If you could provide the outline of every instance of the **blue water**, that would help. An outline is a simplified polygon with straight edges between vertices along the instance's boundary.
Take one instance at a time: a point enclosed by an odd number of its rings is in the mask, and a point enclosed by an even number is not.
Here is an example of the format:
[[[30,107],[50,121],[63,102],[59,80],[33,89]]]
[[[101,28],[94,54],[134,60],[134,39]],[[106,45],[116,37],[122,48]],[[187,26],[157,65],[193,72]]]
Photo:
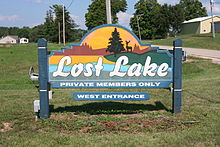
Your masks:
[[[110,64],[103,64],[104,68],[103,67],[103,71],[113,71],[115,66],[116,65]],[[55,72],[57,69],[58,65],[49,65],[49,70],[50,74],[51,72]],[[124,72],[128,71],[129,67],[130,67],[129,65],[125,66],[122,65],[120,68],[121,73],[122,72]],[[64,68],[63,72],[67,72],[71,71],[72,65],[65,65]],[[144,66],[142,66],[142,70],[141,71],[145,70],[144,69]],[[93,66],[92,71],[95,71],[95,67],[94,68]],[[171,72],[171,68],[170,69],[169,67],[168,72]],[[95,65],[98,63],[92,63],[91,64]],[[84,68],[85,70],[85,66],[84,64]],[[157,69],[159,67],[158,65]]]

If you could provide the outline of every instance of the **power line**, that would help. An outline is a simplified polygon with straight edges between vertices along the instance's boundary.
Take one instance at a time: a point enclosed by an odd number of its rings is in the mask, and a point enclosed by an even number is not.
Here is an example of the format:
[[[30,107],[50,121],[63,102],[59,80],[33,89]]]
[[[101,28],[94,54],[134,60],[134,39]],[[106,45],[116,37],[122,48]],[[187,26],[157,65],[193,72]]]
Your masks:
[[[69,9],[73,3],[74,0],[72,0],[68,7],[66,8]]]

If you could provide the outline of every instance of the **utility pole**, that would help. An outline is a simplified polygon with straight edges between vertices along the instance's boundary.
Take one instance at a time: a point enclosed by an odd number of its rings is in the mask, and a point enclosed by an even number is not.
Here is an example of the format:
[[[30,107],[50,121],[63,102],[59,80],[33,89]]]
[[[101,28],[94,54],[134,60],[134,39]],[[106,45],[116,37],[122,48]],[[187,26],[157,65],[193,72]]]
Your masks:
[[[65,6],[63,2],[62,1],[62,0],[61,1],[63,4],[63,41],[64,47],[66,42],[65,35],[65,13],[64,9],[65,11]],[[73,2],[73,0],[72,0],[70,4],[67,8],[68,9],[69,9]]]
[[[137,23],[138,27],[139,36],[140,42],[142,40],[141,37],[141,32],[139,22],[141,16],[143,16],[143,14],[139,14],[141,15],[136,15],[137,19]]]
[[[213,17],[213,12],[214,0],[210,0],[211,13],[212,19],[212,28],[213,38],[215,38],[215,27]]]
[[[60,22],[58,22],[58,27],[59,39],[59,44],[61,44],[61,37],[60,32],[61,34],[60,27]]]
[[[107,24],[112,24],[112,20],[111,11],[111,1],[110,0],[106,0],[106,10],[107,20]]]
[[[65,16],[64,11],[65,7],[63,3],[63,43],[65,47]]]

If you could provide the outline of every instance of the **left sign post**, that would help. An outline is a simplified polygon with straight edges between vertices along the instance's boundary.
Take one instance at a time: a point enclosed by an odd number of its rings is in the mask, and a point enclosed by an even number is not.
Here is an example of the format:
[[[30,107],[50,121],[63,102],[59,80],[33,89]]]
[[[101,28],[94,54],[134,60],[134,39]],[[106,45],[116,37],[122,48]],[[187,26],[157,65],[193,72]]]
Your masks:
[[[43,38],[42,38],[38,40],[38,59],[39,77],[39,86],[40,104],[40,118],[44,118],[45,119],[49,118],[49,95],[48,90],[49,92],[48,79],[48,64],[47,53],[48,55],[47,48],[47,40]]]

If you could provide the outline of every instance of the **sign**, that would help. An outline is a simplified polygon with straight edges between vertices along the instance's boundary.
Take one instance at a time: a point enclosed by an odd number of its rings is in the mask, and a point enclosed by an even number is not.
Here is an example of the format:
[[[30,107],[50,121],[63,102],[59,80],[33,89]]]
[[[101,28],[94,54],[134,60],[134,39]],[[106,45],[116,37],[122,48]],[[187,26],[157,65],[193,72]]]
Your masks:
[[[118,25],[102,25],[102,26],[95,28],[85,35],[85,36],[78,45],[71,45],[67,48],[64,48],[60,51],[53,51],[49,56],[49,64],[48,68],[49,74],[49,81],[53,88],[167,88],[173,80],[173,55],[166,50],[163,51],[158,48],[153,47],[149,44],[142,44],[135,34],[123,27]]]
[[[39,118],[49,118],[49,94],[50,86],[53,88],[168,88],[172,82],[173,87],[172,94],[172,109],[173,113],[180,113],[182,104],[182,41],[179,39],[174,39],[173,44],[174,48],[173,53],[166,50],[161,50],[157,47],[153,47],[149,44],[144,44],[138,39],[134,33],[123,27],[118,25],[103,25],[93,29],[84,36],[79,44],[73,44],[58,51],[53,51],[48,55],[46,39],[42,38],[38,40],[39,91],[40,99],[40,109]],[[84,93],[78,92],[73,94],[75,100],[149,100],[149,94],[136,92],[132,93],[119,93],[115,92],[107,93],[98,92],[92,93]]]
[[[84,101],[89,100],[103,100],[118,101],[135,100],[135,101],[140,100],[149,100],[149,94],[145,92],[112,92],[108,93],[104,92],[76,92],[74,93],[73,94],[74,100],[80,100]]]

